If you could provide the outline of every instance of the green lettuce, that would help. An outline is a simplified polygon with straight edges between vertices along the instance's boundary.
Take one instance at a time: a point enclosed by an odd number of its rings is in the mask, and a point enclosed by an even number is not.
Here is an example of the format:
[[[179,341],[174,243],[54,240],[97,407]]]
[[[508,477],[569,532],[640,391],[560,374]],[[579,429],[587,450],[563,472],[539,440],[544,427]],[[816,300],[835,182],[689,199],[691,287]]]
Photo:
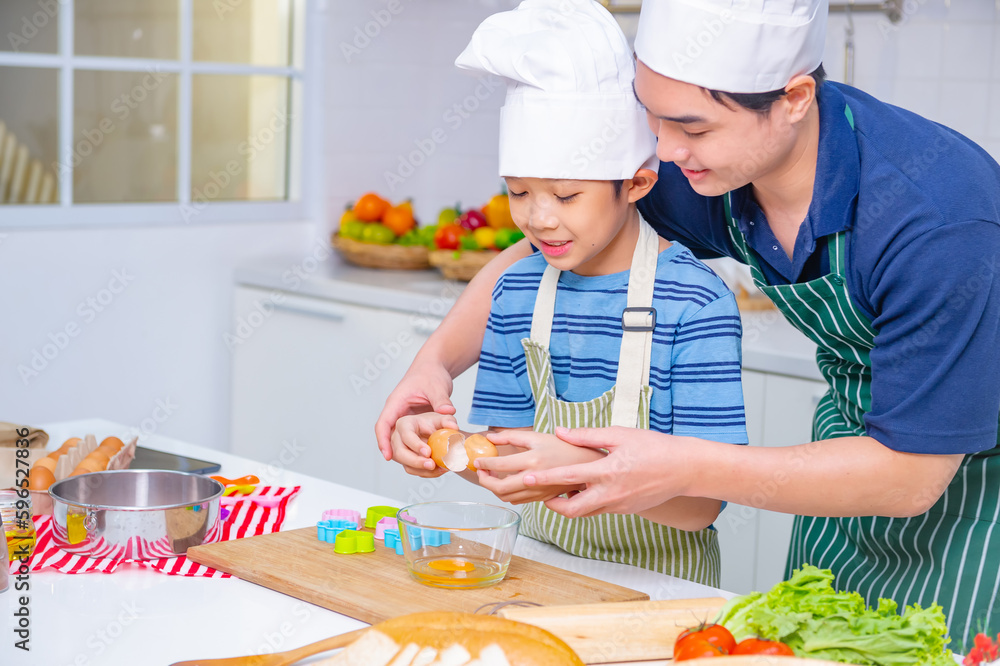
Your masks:
[[[756,592],[731,599],[722,609],[720,623],[729,629],[737,640],[755,636],[785,642],[799,656],[847,663],[878,666],[954,666],[955,662],[947,645],[950,641],[943,609],[935,603],[925,610],[916,604],[906,607],[901,615],[893,600],[880,599],[877,608],[868,608],[858,592],[836,592],[832,585],[834,577],[831,571],[805,565],[788,579],[765,593]]]

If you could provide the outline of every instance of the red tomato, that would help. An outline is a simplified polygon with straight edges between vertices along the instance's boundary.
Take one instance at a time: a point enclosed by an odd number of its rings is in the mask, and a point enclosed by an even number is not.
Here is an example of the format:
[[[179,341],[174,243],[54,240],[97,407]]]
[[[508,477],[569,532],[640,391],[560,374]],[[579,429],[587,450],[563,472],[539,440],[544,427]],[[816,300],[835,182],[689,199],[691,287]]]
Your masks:
[[[721,624],[713,624],[707,625],[703,624],[696,627],[690,628],[681,633],[675,643],[674,651],[676,659],[676,654],[686,642],[694,640],[704,640],[713,645],[717,646],[723,650],[728,654],[735,648],[736,642],[731,633]]]
[[[748,655],[752,654],[767,655],[775,655],[794,656],[795,654],[789,646],[781,642],[757,638],[748,638],[738,643],[730,654],[739,655]]]
[[[674,656],[674,661],[682,661],[703,658],[723,656],[727,654],[722,648],[704,639],[688,637],[685,640],[675,643]]]
[[[434,235],[434,241],[437,248],[454,250],[459,248],[461,237],[470,232],[457,224],[446,224],[440,225]]]

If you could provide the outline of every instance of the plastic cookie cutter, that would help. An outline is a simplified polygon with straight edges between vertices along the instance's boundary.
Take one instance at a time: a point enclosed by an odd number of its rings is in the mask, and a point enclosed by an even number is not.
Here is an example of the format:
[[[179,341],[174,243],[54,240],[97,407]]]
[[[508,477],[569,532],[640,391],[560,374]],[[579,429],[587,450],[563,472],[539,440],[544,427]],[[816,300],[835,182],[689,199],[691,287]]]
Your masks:
[[[374,552],[375,548],[373,533],[350,529],[345,529],[335,536],[335,552],[341,554],[348,554]]]
[[[445,545],[450,543],[450,534],[442,530],[422,529],[418,527],[407,526],[407,533],[411,550],[416,550],[425,547],[435,547]]]
[[[375,540],[384,540],[384,532],[388,529],[395,530],[398,537],[398,523],[396,518],[386,517],[378,521],[375,528]]]
[[[237,493],[242,494],[251,494],[257,486],[248,484],[249,485],[235,485],[227,486],[224,491],[223,496],[229,496]]]
[[[335,543],[336,537],[342,532],[346,530],[356,530],[358,526],[356,522],[344,519],[330,519],[317,522],[317,538],[321,541],[328,543]]]
[[[404,555],[403,548],[398,529],[385,528],[383,533],[385,546],[390,549],[394,549],[397,555]]]
[[[372,506],[367,509],[364,527],[372,530],[382,518],[389,517],[395,517],[399,510],[397,507],[385,506]]]
[[[234,486],[255,485],[260,483],[259,478],[254,475],[247,475],[233,480],[222,476],[214,475],[210,477],[226,486]]]
[[[361,524],[361,516],[360,512],[348,509],[331,509],[323,512],[322,516],[322,520],[346,520],[354,523],[354,529],[357,529]]]

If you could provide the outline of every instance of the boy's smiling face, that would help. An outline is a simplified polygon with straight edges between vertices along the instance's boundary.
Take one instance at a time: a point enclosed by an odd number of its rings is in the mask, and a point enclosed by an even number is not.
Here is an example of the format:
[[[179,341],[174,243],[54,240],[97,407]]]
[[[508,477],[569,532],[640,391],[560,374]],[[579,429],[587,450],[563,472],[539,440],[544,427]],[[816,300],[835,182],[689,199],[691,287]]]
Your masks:
[[[625,180],[621,192],[616,196],[613,181],[572,180],[506,177],[513,220],[531,243],[540,250],[548,263],[561,270],[574,272],[581,275],[603,275],[629,270],[638,235],[638,213],[632,204],[647,192],[656,180],[654,172],[642,169],[634,179]]]

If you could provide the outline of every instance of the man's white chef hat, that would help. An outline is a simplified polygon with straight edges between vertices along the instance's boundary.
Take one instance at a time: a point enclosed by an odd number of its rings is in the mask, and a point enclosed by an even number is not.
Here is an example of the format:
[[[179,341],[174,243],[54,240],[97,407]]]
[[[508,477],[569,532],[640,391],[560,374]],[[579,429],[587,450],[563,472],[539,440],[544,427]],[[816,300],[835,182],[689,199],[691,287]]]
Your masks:
[[[821,64],[825,46],[828,0],[643,0],[635,45],[637,58],[654,71],[667,77],[713,90],[735,93],[758,93],[783,89],[794,76],[811,73]]]
[[[501,176],[603,180],[630,179],[642,167],[657,169],[655,138],[648,125],[643,107],[637,101],[633,93],[634,61],[626,38],[610,13],[595,0],[525,0],[515,9],[490,16],[478,27],[466,49],[455,60],[459,68],[503,77],[507,85],[506,100],[500,114],[499,168]]]

